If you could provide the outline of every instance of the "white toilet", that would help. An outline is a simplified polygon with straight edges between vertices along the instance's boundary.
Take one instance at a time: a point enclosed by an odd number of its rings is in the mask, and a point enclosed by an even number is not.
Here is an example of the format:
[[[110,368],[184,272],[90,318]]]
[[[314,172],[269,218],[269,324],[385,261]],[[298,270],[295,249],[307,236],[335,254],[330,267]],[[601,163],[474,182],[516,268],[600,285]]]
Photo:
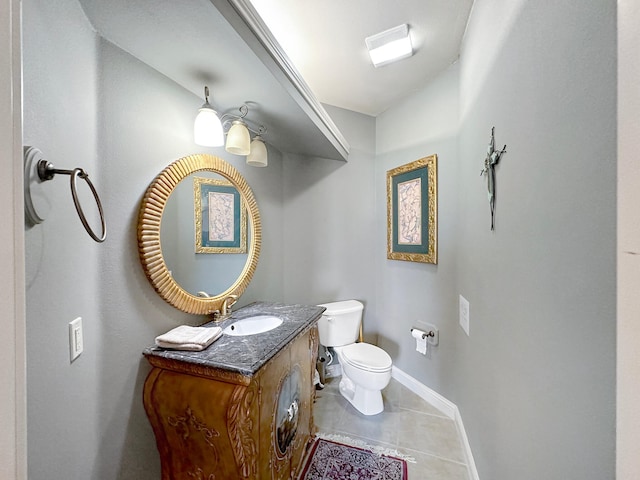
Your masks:
[[[363,304],[355,300],[348,300],[321,304],[326,309],[318,323],[319,337],[320,343],[326,347],[332,347],[337,354],[340,363],[342,367],[342,377],[339,387],[340,393],[359,411],[365,415],[374,415],[384,411],[381,390],[387,386],[391,378],[392,359],[385,351],[378,347],[367,343],[355,343],[358,338],[362,319]]]

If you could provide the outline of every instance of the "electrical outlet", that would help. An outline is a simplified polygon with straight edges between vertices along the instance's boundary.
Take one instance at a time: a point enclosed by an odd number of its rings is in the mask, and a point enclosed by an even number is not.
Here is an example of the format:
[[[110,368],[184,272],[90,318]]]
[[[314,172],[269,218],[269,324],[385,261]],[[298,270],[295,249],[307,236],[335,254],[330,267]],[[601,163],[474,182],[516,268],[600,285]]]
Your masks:
[[[469,337],[470,308],[469,303],[462,295],[459,295],[459,322],[462,328]]]
[[[83,338],[82,323],[82,319],[83,318],[79,317],[69,323],[69,337],[70,357],[70,361],[73,362],[83,351]]]

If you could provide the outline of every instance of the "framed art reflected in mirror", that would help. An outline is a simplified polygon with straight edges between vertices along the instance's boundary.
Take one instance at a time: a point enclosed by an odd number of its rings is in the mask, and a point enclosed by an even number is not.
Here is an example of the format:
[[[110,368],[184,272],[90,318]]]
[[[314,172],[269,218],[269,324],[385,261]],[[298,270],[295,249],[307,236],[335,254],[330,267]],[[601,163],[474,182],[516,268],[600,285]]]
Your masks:
[[[194,177],[195,243],[195,253],[247,253],[247,214],[241,196],[237,189],[229,181],[209,178]]]
[[[387,171],[387,259],[437,264],[437,156],[435,154]]]

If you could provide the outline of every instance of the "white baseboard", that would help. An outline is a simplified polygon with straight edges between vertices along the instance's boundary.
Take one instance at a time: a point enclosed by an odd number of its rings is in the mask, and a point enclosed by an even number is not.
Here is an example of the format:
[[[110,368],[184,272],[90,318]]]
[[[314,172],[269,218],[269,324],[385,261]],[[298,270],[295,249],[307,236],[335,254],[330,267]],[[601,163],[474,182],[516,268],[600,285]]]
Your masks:
[[[463,452],[468,469],[469,475],[469,480],[479,480],[478,474],[469,443],[458,407],[453,403],[444,397],[401,370],[394,365],[392,368],[392,378],[393,378],[451,419],[455,422],[458,433],[462,442]]]
[[[394,365],[392,368],[392,377],[433,406],[449,418],[455,420],[457,409],[456,405],[430,388],[416,380],[416,379],[407,374]]]

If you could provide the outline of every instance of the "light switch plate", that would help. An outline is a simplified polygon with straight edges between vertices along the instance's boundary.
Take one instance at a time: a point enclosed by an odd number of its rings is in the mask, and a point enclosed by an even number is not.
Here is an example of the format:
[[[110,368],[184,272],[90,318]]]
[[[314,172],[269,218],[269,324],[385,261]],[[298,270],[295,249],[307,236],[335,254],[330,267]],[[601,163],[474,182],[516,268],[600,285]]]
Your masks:
[[[470,308],[469,303],[466,298],[459,294],[459,322],[462,328],[469,337],[469,330]]]
[[[83,351],[83,338],[82,323],[82,319],[83,318],[79,317],[69,323],[69,337],[70,357],[70,361],[73,362]]]

